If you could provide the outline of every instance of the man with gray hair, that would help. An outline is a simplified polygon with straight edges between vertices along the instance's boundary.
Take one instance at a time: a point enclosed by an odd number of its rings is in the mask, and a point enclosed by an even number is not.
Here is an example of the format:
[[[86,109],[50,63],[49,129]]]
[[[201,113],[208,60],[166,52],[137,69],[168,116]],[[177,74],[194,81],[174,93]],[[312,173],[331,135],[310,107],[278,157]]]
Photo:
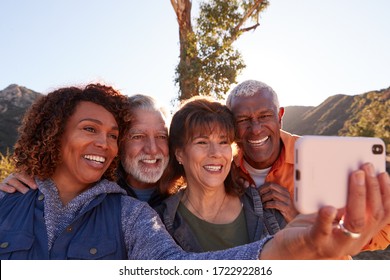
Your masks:
[[[291,221],[298,213],[293,204],[294,194],[294,145],[299,136],[291,134],[282,130],[282,118],[284,114],[284,108],[280,107],[277,95],[273,89],[265,83],[254,80],[247,80],[236,86],[229,94],[226,103],[227,107],[233,112],[237,127],[236,141],[239,149],[232,166],[238,174],[252,185],[258,188],[264,207],[277,209],[281,212],[287,222]],[[363,250],[377,250],[384,249],[390,244],[390,224],[388,224],[361,249]]]
[[[258,188],[265,208],[273,208],[279,210],[288,222],[292,220],[298,213],[293,204],[293,194],[294,186],[293,182],[294,158],[294,145],[298,136],[290,134],[282,130],[282,118],[284,114],[284,108],[279,106],[278,96],[271,87],[262,82],[254,80],[247,80],[236,86],[230,93],[227,99],[226,104],[233,113],[237,124],[237,144],[239,148],[238,153],[234,160],[236,166],[245,179]]]
[[[155,207],[159,205],[165,197],[160,192],[158,187],[161,176],[167,166],[169,159],[168,136],[168,114],[164,107],[160,106],[154,98],[144,95],[139,94],[129,97],[131,113],[132,117],[128,134],[125,140],[120,147],[120,156],[121,160],[118,170],[119,179],[117,183],[126,190],[127,194],[140,200],[148,202],[150,206]]]

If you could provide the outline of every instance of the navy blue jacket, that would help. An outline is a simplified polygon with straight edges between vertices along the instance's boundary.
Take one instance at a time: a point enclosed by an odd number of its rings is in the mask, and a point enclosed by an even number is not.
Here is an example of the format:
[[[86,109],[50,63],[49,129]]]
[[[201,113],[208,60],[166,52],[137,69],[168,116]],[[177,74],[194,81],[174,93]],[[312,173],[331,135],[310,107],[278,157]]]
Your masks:
[[[26,194],[8,194],[3,197],[0,206],[0,259],[94,259],[126,259],[127,255],[122,234],[121,225],[121,194],[100,194],[80,212],[70,225],[57,237],[49,252],[47,232],[44,217],[44,195],[38,190],[31,190]]]

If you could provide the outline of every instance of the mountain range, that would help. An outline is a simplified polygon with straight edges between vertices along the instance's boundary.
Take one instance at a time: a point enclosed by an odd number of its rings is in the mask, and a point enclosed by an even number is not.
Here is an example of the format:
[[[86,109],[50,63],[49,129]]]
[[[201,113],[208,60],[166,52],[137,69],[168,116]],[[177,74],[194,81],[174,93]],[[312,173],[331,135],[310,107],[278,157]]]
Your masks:
[[[312,106],[290,106],[285,108],[285,115],[283,119],[283,129],[292,133],[300,135],[305,135],[309,134],[318,135],[345,135],[349,124],[358,122],[360,118],[359,113],[366,111],[375,99],[385,105],[383,115],[388,119],[386,123],[389,124],[390,114],[390,86],[389,88],[365,93],[352,96],[340,94],[328,97],[326,100],[316,107]],[[385,128],[389,130],[390,126]]]
[[[339,94],[328,97],[324,102],[317,106],[289,106],[285,107],[285,114],[283,120],[283,129],[292,133],[300,135],[346,135],[349,126],[358,122],[364,116],[360,116],[362,112],[369,110],[371,105],[378,100],[385,105],[383,115],[387,117],[385,131],[390,131],[390,87],[386,89],[376,90],[351,96]],[[20,124],[22,117],[26,110],[41,93],[32,90],[16,84],[12,84],[0,92],[0,153],[6,154],[7,150],[11,152],[14,144],[17,138],[17,128]]]
[[[14,144],[17,138],[17,129],[21,122],[22,117],[28,107],[32,104],[35,99],[41,95],[40,93],[36,92],[25,87],[19,86],[15,84],[11,84],[5,89],[0,91],[0,151],[4,156],[7,152],[7,150],[11,151]]]

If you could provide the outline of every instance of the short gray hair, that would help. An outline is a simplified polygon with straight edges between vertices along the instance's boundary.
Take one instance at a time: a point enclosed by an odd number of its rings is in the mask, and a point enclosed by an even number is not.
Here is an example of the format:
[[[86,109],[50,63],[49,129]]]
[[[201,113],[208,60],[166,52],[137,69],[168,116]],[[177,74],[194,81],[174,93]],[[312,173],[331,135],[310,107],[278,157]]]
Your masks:
[[[248,97],[252,96],[257,93],[261,90],[263,89],[267,89],[273,96],[274,102],[277,108],[279,108],[279,104],[278,97],[275,91],[268,85],[262,82],[255,80],[247,80],[237,85],[229,94],[226,101],[226,106],[230,109],[231,109],[232,101],[234,97]]]
[[[165,107],[158,103],[158,101],[154,98],[150,96],[141,94],[137,94],[133,95],[128,98],[130,105],[130,110],[135,110],[139,109],[148,111],[153,112],[161,112],[164,117],[166,122],[169,121],[170,117]]]

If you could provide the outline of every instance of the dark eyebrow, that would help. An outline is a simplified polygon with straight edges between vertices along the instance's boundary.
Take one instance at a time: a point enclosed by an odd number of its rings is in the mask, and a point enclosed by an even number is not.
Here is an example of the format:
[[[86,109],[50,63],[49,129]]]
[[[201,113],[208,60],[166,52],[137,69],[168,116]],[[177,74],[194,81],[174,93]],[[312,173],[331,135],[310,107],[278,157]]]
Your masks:
[[[84,118],[86,119],[82,119],[78,122],[80,123],[84,121],[88,121],[93,122],[100,125],[104,125],[103,124],[100,120],[89,118]],[[118,130],[119,132],[119,130],[118,126],[113,126],[112,129],[114,130]]]

